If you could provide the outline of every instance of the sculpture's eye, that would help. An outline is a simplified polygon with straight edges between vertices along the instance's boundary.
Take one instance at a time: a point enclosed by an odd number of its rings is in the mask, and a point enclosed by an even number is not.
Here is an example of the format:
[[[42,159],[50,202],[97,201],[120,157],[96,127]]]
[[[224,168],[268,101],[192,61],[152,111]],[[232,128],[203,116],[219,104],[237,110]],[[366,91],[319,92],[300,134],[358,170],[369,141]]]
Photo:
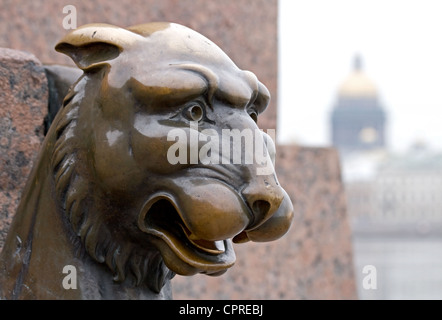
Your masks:
[[[258,120],[258,116],[257,112],[253,110],[249,110],[248,113],[252,119],[253,119],[256,124]]]
[[[201,105],[197,104],[198,103],[194,103],[185,109],[185,113],[183,114],[187,117],[186,118],[192,121],[199,121],[203,119],[204,115],[204,111]]]

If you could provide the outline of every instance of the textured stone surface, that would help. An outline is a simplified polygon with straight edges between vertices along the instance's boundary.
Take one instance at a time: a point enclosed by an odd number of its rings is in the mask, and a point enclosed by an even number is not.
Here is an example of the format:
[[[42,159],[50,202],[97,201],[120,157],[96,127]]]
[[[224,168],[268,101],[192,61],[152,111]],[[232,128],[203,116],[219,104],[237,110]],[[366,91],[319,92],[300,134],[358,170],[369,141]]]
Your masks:
[[[69,4],[75,6],[77,15],[77,26],[89,23],[103,22],[125,27],[153,21],[169,21],[183,24],[201,33],[219,45],[241,69],[252,70],[269,89],[272,96],[272,102],[264,117],[260,120],[260,126],[265,129],[276,129],[277,69],[277,0],[160,0],[99,0],[95,1],[83,0],[60,1],[54,0],[0,0],[0,47],[7,47],[31,52],[44,63],[56,63],[73,65],[72,61],[66,56],[55,51],[54,46],[68,31],[63,28],[63,19],[67,16],[63,12],[63,7]]]
[[[292,227],[284,237],[276,241],[267,243],[249,243],[236,245],[237,263],[221,277],[213,278],[198,274],[192,278],[177,276],[172,280],[174,299],[356,299],[350,230],[347,220],[344,193],[340,175],[339,160],[335,150],[325,148],[310,148],[290,146],[278,146],[276,165],[279,180],[289,194],[294,203],[295,217]]]
[[[0,48],[0,251],[3,244],[7,230],[17,207],[21,193],[39,149],[43,134],[43,120],[47,110],[48,93],[46,76],[40,62],[32,55],[28,53],[4,48]]]

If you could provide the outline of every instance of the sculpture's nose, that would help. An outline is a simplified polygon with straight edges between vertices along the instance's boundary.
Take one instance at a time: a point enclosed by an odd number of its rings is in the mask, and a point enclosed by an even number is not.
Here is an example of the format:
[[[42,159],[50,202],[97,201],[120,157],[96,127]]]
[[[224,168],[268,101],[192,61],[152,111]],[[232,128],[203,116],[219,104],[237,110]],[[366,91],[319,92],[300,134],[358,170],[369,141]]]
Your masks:
[[[289,229],[293,219],[293,206],[289,197],[284,189],[280,188],[283,198],[272,203],[267,200],[254,200],[257,201],[265,201],[269,204],[264,204],[264,202],[258,202],[255,206],[255,213],[261,217],[252,220],[252,225],[250,225],[242,232],[233,238],[233,242],[237,243],[241,243],[249,241],[262,242],[272,241],[279,238],[285,234]]]
[[[250,184],[241,192],[246,202],[252,213],[252,218],[247,228],[248,229],[256,228],[270,218],[279,207],[284,197],[282,190],[279,185],[271,184],[267,179],[263,179]]]

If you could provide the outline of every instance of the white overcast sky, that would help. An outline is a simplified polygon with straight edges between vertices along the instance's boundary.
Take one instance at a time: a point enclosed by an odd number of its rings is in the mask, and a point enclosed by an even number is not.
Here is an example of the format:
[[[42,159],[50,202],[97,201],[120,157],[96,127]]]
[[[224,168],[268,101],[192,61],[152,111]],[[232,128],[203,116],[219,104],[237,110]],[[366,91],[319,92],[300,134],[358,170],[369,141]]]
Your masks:
[[[355,54],[359,53],[362,58],[364,71],[371,78],[378,88],[381,101],[388,113],[388,124],[387,137],[388,145],[392,150],[401,151],[417,140],[427,142],[430,147],[442,150],[442,0],[279,0],[279,44],[278,141],[282,143],[294,142],[305,145],[324,146],[330,145],[329,126],[329,113],[336,99],[337,89],[350,72]]]

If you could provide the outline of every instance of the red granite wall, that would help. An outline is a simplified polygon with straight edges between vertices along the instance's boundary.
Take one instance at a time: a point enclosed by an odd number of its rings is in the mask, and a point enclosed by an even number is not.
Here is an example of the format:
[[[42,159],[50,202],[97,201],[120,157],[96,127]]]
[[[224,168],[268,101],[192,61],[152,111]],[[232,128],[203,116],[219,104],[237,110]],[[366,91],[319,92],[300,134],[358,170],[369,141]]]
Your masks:
[[[48,87],[45,73],[39,60],[29,53],[8,49],[0,48],[0,251],[3,244],[9,226],[17,207],[23,187],[29,174],[43,138],[43,119],[47,112]]]
[[[44,63],[73,64],[70,59],[54,50],[54,46],[67,31],[63,27],[63,20],[69,13],[63,14],[63,8],[67,5],[76,6],[77,26],[98,22],[114,24],[122,27],[155,21],[168,21],[183,24],[203,34],[221,47],[240,68],[253,71],[268,88],[272,96],[272,101],[263,118],[260,119],[260,126],[264,129],[276,129],[277,81],[277,0],[147,0],[63,0],[0,0],[0,46],[31,52]]]

